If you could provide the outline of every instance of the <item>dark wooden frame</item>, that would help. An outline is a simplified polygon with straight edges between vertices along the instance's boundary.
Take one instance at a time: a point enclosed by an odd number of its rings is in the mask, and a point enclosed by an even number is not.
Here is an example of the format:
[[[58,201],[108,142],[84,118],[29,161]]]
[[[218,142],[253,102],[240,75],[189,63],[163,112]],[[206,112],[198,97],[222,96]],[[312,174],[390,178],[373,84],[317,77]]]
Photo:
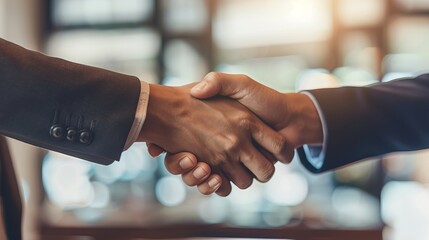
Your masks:
[[[359,240],[363,239],[368,240],[382,240],[382,228],[357,230],[355,229],[335,229],[331,228],[315,229],[304,227],[292,227],[272,228],[268,229],[262,228],[246,228],[232,227],[221,225],[171,225],[173,226],[147,227],[112,227],[106,226],[94,227],[75,227],[41,226],[40,230],[44,240],[65,239],[75,239],[78,237],[87,237],[94,240],[120,240],[143,239],[174,239],[197,238],[254,238],[277,239],[334,240]]]

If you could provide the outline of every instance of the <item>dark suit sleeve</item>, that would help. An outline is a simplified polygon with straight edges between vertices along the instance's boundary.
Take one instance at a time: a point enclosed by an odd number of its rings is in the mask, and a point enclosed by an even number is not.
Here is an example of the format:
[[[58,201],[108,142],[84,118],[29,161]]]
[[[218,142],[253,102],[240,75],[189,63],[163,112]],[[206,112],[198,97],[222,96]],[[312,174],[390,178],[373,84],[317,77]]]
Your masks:
[[[92,67],[72,63],[61,59],[49,57],[39,53],[27,50],[0,38],[0,134],[14,138],[37,146],[107,165],[120,158],[128,135],[133,122],[140,92],[140,81],[136,78]]]
[[[421,150],[429,147],[429,75],[423,75],[412,79],[405,79],[364,87],[347,87],[332,89],[323,89],[308,91],[315,97],[322,111],[326,125],[327,141],[326,152],[323,165],[320,169],[314,168],[308,160],[302,148],[298,149],[298,153],[302,162],[307,169],[316,173],[334,169],[368,157],[379,156],[390,152]]]

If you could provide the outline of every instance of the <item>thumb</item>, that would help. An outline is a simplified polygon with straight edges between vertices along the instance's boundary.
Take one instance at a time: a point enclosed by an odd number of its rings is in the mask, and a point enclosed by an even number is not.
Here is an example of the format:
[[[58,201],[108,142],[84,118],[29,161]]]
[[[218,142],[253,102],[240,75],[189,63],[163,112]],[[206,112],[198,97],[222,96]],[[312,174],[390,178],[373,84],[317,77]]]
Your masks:
[[[202,81],[193,87],[190,92],[193,97],[201,99],[204,99],[212,97],[218,95],[219,91],[219,84],[216,82],[210,82],[206,80],[202,80]]]
[[[270,88],[256,82],[256,81],[245,75],[237,74],[230,74],[213,72],[206,75],[203,80],[192,88],[190,92],[193,97],[201,99],[209,98],[218,95],[224,96],[238,101],[258,116],[265,122],[272,126],[276,126],[288,119],[288,114],[286,105],[282,94]],[[282,111],[277,111],[277,109],[285,109]]]
[[[213,72],[206,75],[201,82],[194,86],[190,91],[192,96],[196,98],[203,99],[209,98],[218,95],[229,97],[238,100],[244,91],[248,86],[248,85],[242,83],[241,78],[237,75],[228,74],[216,72]]]

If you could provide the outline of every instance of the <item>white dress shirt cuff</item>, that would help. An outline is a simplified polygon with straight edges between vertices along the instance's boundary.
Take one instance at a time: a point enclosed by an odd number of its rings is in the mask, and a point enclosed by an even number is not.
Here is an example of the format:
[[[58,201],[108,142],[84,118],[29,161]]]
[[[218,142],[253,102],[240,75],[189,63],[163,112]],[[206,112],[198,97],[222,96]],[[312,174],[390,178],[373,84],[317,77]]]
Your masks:
[[[325,160],[326,151],[327,145],[327,137],[328,135],[326,121],[325,119],[322,111],[319,104],[315,98],[310,92],[305,92],[305,91],[300,93],[307,95],[312,101],[316,108],[320,118],[323,132],[323,143],[319,145],[304,145],[303,148],[308,160],[316,169],[320,169],[322,167]]]
[[[139,98],[135,115],[135,118],[129,133],[126,143],[124,147],[124,151],[128,149],[137,139],[145,120],[146,116],[149,97],[149,84],[143,81],[140,81],[141,85],[141,89]]]

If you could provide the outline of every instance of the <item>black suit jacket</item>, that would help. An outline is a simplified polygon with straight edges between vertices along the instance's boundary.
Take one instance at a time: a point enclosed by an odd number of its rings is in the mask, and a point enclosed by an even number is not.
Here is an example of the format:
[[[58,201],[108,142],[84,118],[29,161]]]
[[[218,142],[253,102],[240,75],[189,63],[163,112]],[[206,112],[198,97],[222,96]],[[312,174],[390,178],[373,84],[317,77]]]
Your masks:
[[[49,57],[39,53],[27,50],[0,38],[0,134],[48,149],[107,165],[120,158],[129,132],[135,117],[135,113],[140,92],[140,82],[136,77],[128,76],[96,68],[73,63],[61,59]]]
[[[135,113],[140,93],[140,81],[136,78],[96,68],[73,63],[60,59],[49,57],[39,53],[27,50],[0,38],[0,135],[4,135],[38,146],[95,162],[107,165],[120,158],[131,127],[135,117]],[[21,200],[12,164],[5,140],[0,136],[0,196],[8,239],[21,239]]]
[[[302,162],[306,168],[315,173],[334,169],[365,158],[398,151],[411,151],[429,148],[429,74],[410,79],[405,79],[364,87],[347,87],[332,89],[322,89],[309,91],[316,99],[320,107],[326,122],[327,129],[326,155],[321,169],[315,169],[309,162],[302,148],[298,149],[298,153]]]

